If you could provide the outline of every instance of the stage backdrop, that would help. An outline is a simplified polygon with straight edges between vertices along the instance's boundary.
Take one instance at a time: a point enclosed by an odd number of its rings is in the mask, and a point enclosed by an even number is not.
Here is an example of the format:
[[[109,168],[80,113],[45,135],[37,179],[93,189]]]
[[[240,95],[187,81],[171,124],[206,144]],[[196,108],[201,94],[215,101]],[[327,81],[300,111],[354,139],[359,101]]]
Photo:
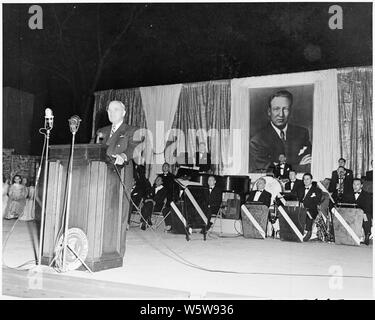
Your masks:
[[[188,139],[188,129],[204,129],[200,132],[195,132],[197,141],[206,140],[210,152],[214,151],[218,161],[214,168],[215,174],[249,174],[249,140],[253,132],[266,121],[265,115],[260,115],[260,105],[264,103],[265,96],[275,89],[289,89],[296,97],[296,104],[289,122],[307,128],[312,146],[312,155],[311,171],[315,179],[329,178],[332,170],[336,169],[338,157],[342,156],[348,159],[348,167],[352,168],[356,176],[364,175],[369,168],[372,157],[372,67],[358,67],[266,76],[184,84],[175,90],[165,116],[169,127],[170,119],[173,118],[172,128],[181,129],[185,135],[185,150],[192,152],[195,147],[194,139]],[[125,103],[130,108],[126,118],[127,123],[141,127],[147,127],[147,122],[155,121],[156,117],[150,117],[149,112],[153,107],[150,99],[144,102],[139,88],[96,91],[93,120],[93,138],[98,128],[109,123],[105,111],[110,101],[116,99]],[[165,85],[152,88],[155,96],[162,95]],[[220,134],[212,137],[203,134],[211,129],[217,129]],[[148,175],[152,179],[159,169],[151,170],[148,166]],[[164,110],[160,101],[158,110]],[[176,95],[180,91],[178,100]]]
[[[251,98],[249,89],[260,88],[299,86],[308,85],[314,85],[313,110],[313,126],[314,138],[312,146],[312,151],[311,172],[315,179],[322,179],[328,177],[337,164],[337,160],[340,155],[339,124],[337,89],[337,70],[331,70],[297,73],[235,79],[232,80],[231,123],[231,128],[236,129],[241,129],[241,142],[231,143],[231,148],[234,158],[241,159],[241,163],[235,164],[227,170],[229,174],[240,174],[249,172],[249,156],[245,157],[242,155],[246,154],[249,155],[249,138]]]

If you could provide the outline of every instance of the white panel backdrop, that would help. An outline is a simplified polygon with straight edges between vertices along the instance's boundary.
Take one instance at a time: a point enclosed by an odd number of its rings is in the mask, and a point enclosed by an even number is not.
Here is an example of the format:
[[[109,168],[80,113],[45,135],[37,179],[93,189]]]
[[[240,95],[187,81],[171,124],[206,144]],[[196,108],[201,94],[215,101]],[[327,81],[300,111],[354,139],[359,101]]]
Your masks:
[[[314,84],[313,121],[313,132],[312,159],[311,170],[315,180],[319,180],[330,176],[333,169],[337,167],[337,161],[340,155],[338,100],[337,91],[337,69],[328,70],[264,76],[233,79],[231,83],[231,119],[230,126],[231,130],[235,129],[239,129],[240,139],[231,139],[229,148],[232,156],[232,165],[227,167],[226,174],[248,174],[249,169],[249,143],[250,121],[250,88],[278,87],[285,86],[294,86],[310,84]]]

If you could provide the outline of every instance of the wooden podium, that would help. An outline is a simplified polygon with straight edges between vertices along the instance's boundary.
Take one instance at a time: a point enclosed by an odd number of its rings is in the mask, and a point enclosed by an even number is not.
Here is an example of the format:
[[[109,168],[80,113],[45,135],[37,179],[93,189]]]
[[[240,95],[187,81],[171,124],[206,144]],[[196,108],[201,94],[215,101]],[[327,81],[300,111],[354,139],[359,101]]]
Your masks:
[[[76,144],[74,151],[69,228],[80,228],[86,234],[88,241],[88,253],[85,262],[93,272],[122,266],[125,251],[126,229],[129,210],[129,201],[124,192],[118,176],[112,164],[106,163],[106,146],[98,144]],[[45,221],[45,235],[43,245],[42,264],[49,265],[53,258],[55,246],[63,228],[62,219],[66,186],[68,164],[71,145],[55,145],[50,147],[49,168],[48,174]],[[123,180],[126,174],[126,167],[120,171]],[[84,270],[83,265],[79,269]]]

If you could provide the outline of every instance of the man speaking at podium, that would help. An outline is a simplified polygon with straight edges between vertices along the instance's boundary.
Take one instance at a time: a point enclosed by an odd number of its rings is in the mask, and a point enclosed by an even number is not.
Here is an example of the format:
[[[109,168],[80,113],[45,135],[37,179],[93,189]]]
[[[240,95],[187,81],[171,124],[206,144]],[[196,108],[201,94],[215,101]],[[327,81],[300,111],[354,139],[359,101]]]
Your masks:
[[[109,121],[113,124],[108,126],[98,129],[96,142],[108,145],[106,153],[113,164],[121,166],[125,166],[125,179],[124,183],[128,192],[131,190],[133,183],[133,165],[132,163],[134,150],[138,143],[133,140],[134,133],[138,128],[134,126],[127,125],[124,120],[127,111],[125,105],[120,101],[111,101],[108,106],[107,110]]]

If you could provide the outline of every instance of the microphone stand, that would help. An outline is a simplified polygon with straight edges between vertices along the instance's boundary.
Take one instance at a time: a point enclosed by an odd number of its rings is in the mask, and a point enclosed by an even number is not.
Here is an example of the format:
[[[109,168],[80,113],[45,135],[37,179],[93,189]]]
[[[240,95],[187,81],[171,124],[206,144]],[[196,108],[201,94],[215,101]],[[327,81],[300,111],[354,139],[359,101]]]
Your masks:
[[[45,136],[46,141],[45,154],[44,168],[43,183],[42,205],[41,217],[40,232],[39,246],[38,259],[38,266],[41,266],[42,250],[44,238],[44,221],[45,219],[46,201],[47,184],[48,170],[49,145],[50,133],[50,132],[52,128],[48,123],[46,119],[45,123],[45,127],[46,131]]]
[[[70,212],[71,193],[72,177],[73,165],[74,153],[75,137],[78,130],[81,119],[77,116],[73,116],[69,121],[70,130],[72,134],[72,140],[68,171],[68,177],[67,196],[66,209],[64,223],[63,243],[62,254],[62,272],[67,272],[66,268],[67,250],[68,249],[76,256],[89,272],[92,273],[91,269],[87,265],[83,260],[68,243],[69,220]]]

